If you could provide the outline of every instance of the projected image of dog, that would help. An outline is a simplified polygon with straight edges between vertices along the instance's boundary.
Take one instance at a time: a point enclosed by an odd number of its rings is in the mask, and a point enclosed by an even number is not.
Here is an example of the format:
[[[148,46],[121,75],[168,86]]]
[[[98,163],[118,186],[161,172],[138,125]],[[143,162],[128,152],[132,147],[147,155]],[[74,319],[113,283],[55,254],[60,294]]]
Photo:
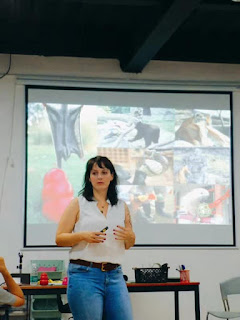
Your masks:
[[[144,139],[145,145],[146,148],[152,144],[153,143],[158,143],[158,142],[160,135],[160,129],[158,126],[150,124],[139,122],[135,125],[135,128],[137,132],[134,138],[128,140],[131,142],[142,139]]]
[[[214,128],[212,124],[212,120],[211,116],[201,113],[196,112],[193,116],[185,119],[175,133],[176,140],[181,140],[186,141],[194,145],[208,146],[212,146],[216,145],[224,147],[229,147],[230,143],[229,137],[222,133],[218,130]]]
[[[136,132],[134,136],[127,139],[130,143],[131,142],[137,141],[143,139],[144,141],[145,146],[144,147],[146,148],[152,144],[157,144],[159,140],[160,134],[160,130],[159,126],[153,124],[147,123],[143,121],[143,108],[138,108],[138,109],[134,111],[132,118],[128,125],[129,125],[129,127],[125,133],[126,134],[130,133],[135,131]],[[151,112],[149,108],[149,114],[147,115],[151,115]]]

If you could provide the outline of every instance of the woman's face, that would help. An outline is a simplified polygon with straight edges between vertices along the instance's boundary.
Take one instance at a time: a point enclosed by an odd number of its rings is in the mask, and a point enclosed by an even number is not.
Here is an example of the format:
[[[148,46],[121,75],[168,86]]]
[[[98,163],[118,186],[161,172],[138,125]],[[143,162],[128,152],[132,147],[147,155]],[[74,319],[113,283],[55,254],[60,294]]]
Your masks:
[[[91,171],[90,172],[90,177],[89,179],[94,189],[105,190],[103,189],[108,189],[110,182],[114,179],[113,174],[111,174],[110,170],[103,166],[101,169],[96,162],[93,166]]]

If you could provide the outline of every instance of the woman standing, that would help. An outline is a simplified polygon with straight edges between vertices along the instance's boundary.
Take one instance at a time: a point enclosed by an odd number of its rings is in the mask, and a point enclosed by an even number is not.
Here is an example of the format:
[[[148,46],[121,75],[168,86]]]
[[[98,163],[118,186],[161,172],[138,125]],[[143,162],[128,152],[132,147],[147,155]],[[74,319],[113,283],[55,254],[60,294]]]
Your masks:
[[[91,159],[87,162],[86,170],[84,180],[84,187],[81,191],[79,197],[74,199],[65,210],[59,224],[56,236],[56,243],[60,246],[68,246],[72,247],[70,251],[70,261],[68,271],[69,280],[67,294],[70,307],[75,320],[133,320],[130,301],[127,288],[122,274],[121,265],[125,249],[128,249],[134,245],[135,241],[135,235],[132,229],[130,213],[126,204],[122,201],[118,199],[116,187],[117,187],[117,175],[114,167],[110,160],[105,157],[98,156]]]

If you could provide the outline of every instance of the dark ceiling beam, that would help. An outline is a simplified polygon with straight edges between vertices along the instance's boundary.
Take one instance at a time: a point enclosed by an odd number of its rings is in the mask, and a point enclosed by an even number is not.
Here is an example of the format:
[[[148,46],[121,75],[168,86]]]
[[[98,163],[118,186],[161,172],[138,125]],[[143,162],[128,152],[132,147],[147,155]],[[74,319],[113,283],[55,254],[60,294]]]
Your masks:
[[[135,48],[134,52],[131,56],[126,59],[121,59],[120,62],[121,69],[125,72],[140,73],[146,65],[157,53],[161,48],[170,38],[174,33],[190,15],[194,9],[198,7],[201,0],[174,0],[170,7],[157,23],[154,28],[147,37],[141,44],[139,47]]]
[[[236,3],[229,1],[229,4],[225,4],[215,3],[216,4],[210,3],[203,3],[199,6],[199,10],[210,11],[215,11],[213,12],[220,11],[230,12],[229,11],[235,12],[240,10],[240,3]]]
[[[161,5],[162,0],[61,0],[67,4],[70,3],[76,3],[94,5],[102,5],[127,6],[146,6]]]

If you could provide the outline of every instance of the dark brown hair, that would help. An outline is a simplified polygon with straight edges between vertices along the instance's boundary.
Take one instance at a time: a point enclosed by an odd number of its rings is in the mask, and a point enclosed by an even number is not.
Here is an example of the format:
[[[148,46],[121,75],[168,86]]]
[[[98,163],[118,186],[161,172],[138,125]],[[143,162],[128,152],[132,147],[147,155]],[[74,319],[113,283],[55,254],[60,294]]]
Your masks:
[[[111,161],[106,157],[101,156],[97,156],[88,160],[87,164],[86,165],[86,170],[84,178],[83,187],[82,191],[81,189],[79,193],[79,194],[83,195],[88,201],[93,201],[93,190],[92,185],[89,179],[90,179],[90,174],[94,164],[96,164],[101,168],[108,168],[113,176],[113,180],[110,183],[108,188],[107,197],[112,205],[113,205],[117,204],[118,200],[117,189],[117,182],[118,178],[114,167]]]

